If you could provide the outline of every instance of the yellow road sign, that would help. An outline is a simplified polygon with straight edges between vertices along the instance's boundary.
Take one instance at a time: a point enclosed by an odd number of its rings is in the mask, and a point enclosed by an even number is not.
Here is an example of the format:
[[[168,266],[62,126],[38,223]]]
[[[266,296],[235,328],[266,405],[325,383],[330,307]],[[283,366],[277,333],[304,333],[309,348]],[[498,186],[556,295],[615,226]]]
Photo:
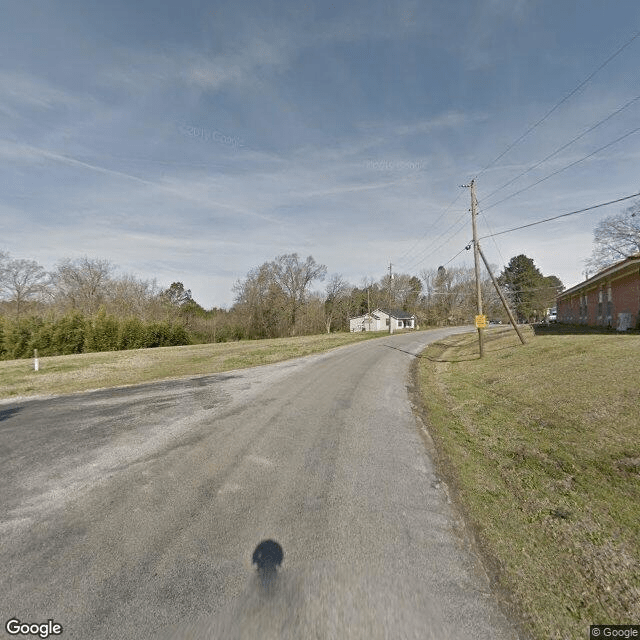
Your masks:
[[[486,328],[487,326],[487,319],[486,315],[476,315],[475,318],[475,324],[476,328]]]

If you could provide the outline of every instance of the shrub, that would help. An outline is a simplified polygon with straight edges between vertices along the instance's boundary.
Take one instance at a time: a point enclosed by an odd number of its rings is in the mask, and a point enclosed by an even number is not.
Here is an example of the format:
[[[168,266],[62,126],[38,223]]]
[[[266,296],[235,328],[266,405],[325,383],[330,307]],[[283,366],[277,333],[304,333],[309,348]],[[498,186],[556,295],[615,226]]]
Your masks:
[[[49,356],[54,354],[52,350],[52,338],[54,330],[54,324],[52,320],[44,320],[38,317],[34,317],[30,319],[30,330],[29,351],[28,356],[30,357],[33,353],[34,349],[38,349],[38,356]]]
[[[31,346],[32,324],[30,318],[22,318],[24,319],[11,321],[6,324],[4,328],[3,342],[6,359],[11,359],[26,358],[32,356]]]
[[[118,335],[118,349],[122,350],[143,348],[145,346],[146,332],[143,324],[137,317],[132,317],[121,322]]]
[[[171,341],[170,343],[172,346],[187,345],[191,343],[189,336],[184,326],[180,324],[176,324],[172,327],[171,334]]]
[[[118,349],[119,333],[119,324],[117,319],[111,316],[107,316],[104,308],[101,308],[97,315],[87,324],[87,334],[85,338],[84,352],[114,351]]]
[[[60,355],[66,355],[79,353],[83,352],[85,340],[87,332],[87,322],[82,314],[78,312],[71,312],[57,320],[54,324],[53,332],[51,338],[51,349],[53,354]]]

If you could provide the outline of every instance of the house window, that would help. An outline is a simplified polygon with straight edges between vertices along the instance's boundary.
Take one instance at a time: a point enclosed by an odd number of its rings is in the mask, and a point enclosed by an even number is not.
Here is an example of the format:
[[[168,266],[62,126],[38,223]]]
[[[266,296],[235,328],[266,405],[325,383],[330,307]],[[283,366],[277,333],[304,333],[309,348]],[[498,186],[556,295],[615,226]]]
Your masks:
[[[397,324],[398,328],[403,328],[403,322],[402,320],[398,320]]]

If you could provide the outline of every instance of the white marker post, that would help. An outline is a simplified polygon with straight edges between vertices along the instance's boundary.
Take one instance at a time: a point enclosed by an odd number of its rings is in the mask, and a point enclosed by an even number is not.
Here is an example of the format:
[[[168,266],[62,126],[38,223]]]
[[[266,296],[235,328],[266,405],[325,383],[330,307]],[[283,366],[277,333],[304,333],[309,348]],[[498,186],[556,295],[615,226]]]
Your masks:
[[[38,351],[36,348],[34,351],[34,370],[37,371],[39,370],[39,366]]]

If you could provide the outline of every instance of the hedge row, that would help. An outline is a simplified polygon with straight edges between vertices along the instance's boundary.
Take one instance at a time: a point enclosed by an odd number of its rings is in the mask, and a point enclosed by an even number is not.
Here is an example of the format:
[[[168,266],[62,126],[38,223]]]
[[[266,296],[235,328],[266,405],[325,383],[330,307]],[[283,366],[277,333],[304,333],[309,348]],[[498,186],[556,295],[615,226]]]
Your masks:
[[[0,359],[4,360],[33,357],[34,349],[38,349],[39,356],[65,355],[69,354],[191,344],[189,336],[183,325],[166,322],[154,322],[146,323],[135,317],[120,319],[108,315],[102,310],[94,317],[88,318],[78,313],[72,313],[56,319],[47,319],[36,316],[22,318],[18,320],[0,316]]]

